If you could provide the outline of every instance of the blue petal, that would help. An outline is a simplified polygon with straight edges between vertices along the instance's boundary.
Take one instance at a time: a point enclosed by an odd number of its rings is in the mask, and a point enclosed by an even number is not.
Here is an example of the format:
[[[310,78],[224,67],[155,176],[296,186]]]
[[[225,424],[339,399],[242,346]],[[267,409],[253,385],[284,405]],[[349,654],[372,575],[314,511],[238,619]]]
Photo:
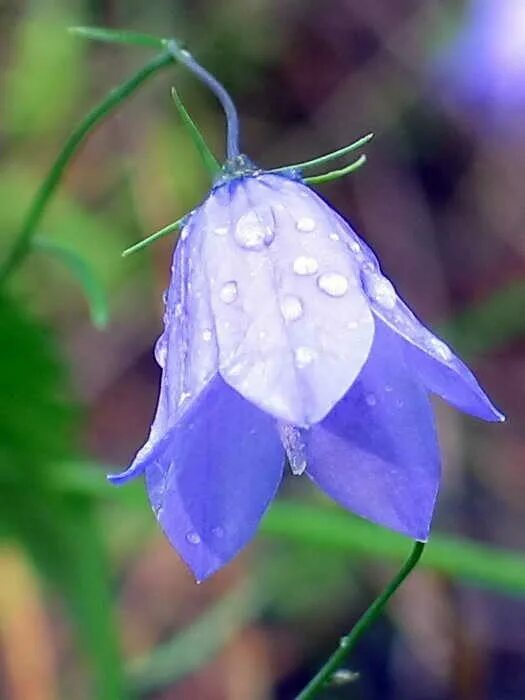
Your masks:
[[[456,355],[451,355],[446,362],[440,360],[412,345],[407,343],[405,348],[407,359],[427,388],[462,411],[484,420],[492,422],[500,422],[505,420],[504,416],[491,402],[468,367]]]
[[[366,360],[373,340],[374,324],[367,300],[361,288],[358,267],[337,234],[331,210],[302,183],[277,175],[264,174],[258,177],[246,177],[225,185],[207,200],[204,210],[208,233],[203,244],[203,261],[206,268],[219,348],[220,371],[226,382],[259,407],[286,423],[307,426],[322,419],[351,386]],[[225,205],[225,190],[230,196],[229,206]]]
[[[448,345],[428,330],[396,294],[394,304],[390,305],[372,298],[371,302],[374,313],[400,335],[405,341],[405,351],[409,362],[430,391],[434,392],[461,410],[488,421],[501,421],[505,418],[493,405],[468,368],[452,351]]]
[[[363,288],[369,300],[373,313],[405,340],[407,359],[429,390],[437,394],[461,410],[488,421],[502,421],[505,417],[493,405],[468,368],[452,351],[447,345],[424,326],[397,294],[393,285],[382,273],[377,259],[371,249],[360,239],[346,222],[339,217],[340,228],[345,228],[347,245],[360,267]]]
[[[417,382],[404,357],[402,340],[382,323],[377,321],[374,344],[370,357],[357,381],[324,421],[305,432],[307,444],[307,473],[318,486],[348,509],[372,521],[421,541],[427,540],[439,485],[440,473],[439,450],[431,407],[424,387]]]
[[[203,231],[198,211],[183,229],[174,253],[169,289],[165,297],[164,330],[155,346],[155,356],[162,369],[161,384],[157,409],[147,441],[138,452],[129,468],[122,473],[107,476],[112,483],[121,484],[143,473],[144,463],[153,448],[164,435],[217,371],[218,355],[214,324],[208,301],[207,284],[200,259]]]
[[[246,401],[217,376],[188,408],[148,456],[145,467],[147,489],[154,512],[166,536],[192,570],[197,580],[205,579],[233,558],[252,537],[262,516],[273,498],[282,476],[283,452],[273,419]]]

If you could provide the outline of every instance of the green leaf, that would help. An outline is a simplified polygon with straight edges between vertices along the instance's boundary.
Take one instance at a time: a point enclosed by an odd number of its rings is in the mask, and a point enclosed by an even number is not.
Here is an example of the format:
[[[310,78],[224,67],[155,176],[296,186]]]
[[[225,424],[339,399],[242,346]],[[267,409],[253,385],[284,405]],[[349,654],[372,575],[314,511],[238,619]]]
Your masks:
[[[63,372],[49,334],[9,299],[0,294],[0,331],[3,342],[0,348],[0,391],[3,398],[0,409],[0,535],[19,542],[31,555],[40,571],[60,594],[71,615],[81,647],[87,652],[97,689],[89,696],[105,700],[124,700],[122,668],[112,615],[106,565],[101,537],[97,529],[95,502],[90,494],[72,490],[59,490],[55,486],[72,470],[64,465],[73,451],[75,415],[67,399],[67,388]]]
[[[73,250],[65,248],[61,245],[42,238],[34,238],[33,243],[34,247],[54,257],[68,269],[85,293],[88,303],[92,322],[97,328],[101,329],[107,326],[109,315],[108,301],[103,287],[86,261]]]
[[[281,502],[276,502],[262,523],[262,531],[268,535],[316,547],[324,547],[345,552],[364,558],[376,558],[399,563],[405,558],[410,545],[410,540],[402,536],[335,509]],[[433,533],[418,567],[434,571],[487,588],[521,595],[525,595],[525,554],[516,553],[450,536]]]
[[[172,87],[172,97],[183,122],[194,144],[198,151],[205,166],[212,176],[215,176],[221,169],[220,165],[208,146],[203,136],[193,120],[187,111],[176,89]]]
[[[163,48],[168,40],[161,38],[146,34],[123,30],[115,30],[104,28],[80,26],[68,27],[69,32],[77,36],[92,40],[109,43],[116,43],[153,48]]]

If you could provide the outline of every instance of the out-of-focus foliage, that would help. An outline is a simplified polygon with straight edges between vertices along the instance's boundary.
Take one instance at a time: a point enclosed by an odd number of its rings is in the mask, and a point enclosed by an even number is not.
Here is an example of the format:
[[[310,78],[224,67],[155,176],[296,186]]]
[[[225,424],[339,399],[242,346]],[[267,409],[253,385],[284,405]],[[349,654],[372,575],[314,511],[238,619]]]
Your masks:
[[[0,364],[0,392],[3,397],[0,416],[1,449],[0,456],[0,531],[3,537],[17,542],[28,551],[43,574],[61,595],[74,618],[80,640],[89,654],[98,683],[98,698],[120,698],[122,684],[115,632],[111,620],[110,598],[102,543],[95,517],[95,503],[92,497],[81,494],[65,494],[57,486],[77,466],[71,462],[73,447],[73,433],[76,416],[67,396],[62,367],[47,333],[14,302],[3,295],[0,299],[0,332],[4,348],[11,350]]]

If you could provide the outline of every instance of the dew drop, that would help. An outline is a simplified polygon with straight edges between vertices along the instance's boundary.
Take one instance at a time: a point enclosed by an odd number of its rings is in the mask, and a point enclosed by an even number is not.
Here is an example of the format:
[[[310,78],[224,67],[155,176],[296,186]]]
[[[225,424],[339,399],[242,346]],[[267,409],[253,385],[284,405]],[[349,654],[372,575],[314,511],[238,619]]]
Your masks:
[[[212,529],[212,535],[219,539],[223,537],[224,535],[224,530],[222,527],[218,526]]]
[[[353,240],[351,240],[348,245],[349,245],[350,250],[351,250],[355,253],[360,253],[361,251],[361,247],[357,241]]]
[[[295,351],[295,363],[297,367],[301,369],[309,365],[317,358],[317,354],[315,350],[306,346],[299,346]]]
[[[448,346],[442,341],[435,337],[432,337],[430,341],[430,346],[431,351],[441,359],[447,361],[451,359],[452,353]]]
[[[347,293],[348,287],[348,280],[344,275],[337,273],[323,273],[317,280],[318,287],[324,292],[330,296],[335,297],[340,297]]]
[[[366,292],[371,298],[374,301],[385,309],[392,309],[396,306],[397,300],[397,296],[394,288],[392,284],[388,279],[381,275],[376,273],[371,274],[366,274],[364,277],[364,283]]]
[[[163,334],[157,341],[155,345],[154,352],[155,358],[158,364],[162,368],[164,368],[166,362],[167,354],[167,344]]]
[[[193,545],[197,545],[201,544],[201,538],[198,534],[197,532],[193,531],[186,534],[186,539],[189,543]]]
[[[190,397],[191,399],[191,393],[187,392],[182,392],[179,399],[178,404],[178,406],[180,406],[186,402]]]
[[[334,241],[338,241],[340,240],[340,236],[336,233],[334,232],[329,235],[329,238]]]
[[[294,260],[293,267],[294,272],[299,275],[303,276],[315,274],[318,270],[319,266],[317,261],[315,258],[306,256],[299,256]]]
[[[187,226],[183,228],[181,233],[180,236],[181,241],[185,241],[188,237],[190,233],[190,230],[188,226]]]
[[[229,281],[224,284],[219,292],[219,296],[222,301],[227,304],[230,304],[236,300],[238,293],[238,289],[236,281]]]
[[[301,217],[296,223],[296,227],[299,231],[307,233],[315,231],[316,224],[315,220],[310,217]]]
[[[295,321],[299,319],[303,314],[303,306],[301,300],[297,297],[292,295],[288,295],[283,298],[280,306],[282,314],[285,320],[290,321]]]
[[[202,333],[202,339],[206,342],[210,342],[212,338],[212,331],[209,329],[205,329]]]
[[[392,386],[387,384],[384,388],[385,390],[385,392],[390,393],[393,391],[393,387]]]
[[[377,399],[375,395],[373,394],[368,394],[365,398],[365,400],[368,406],[373,407],[377,404]]]
[[[183,307],[181,303],[177,303],[175,306],[175,308],[174,312],[175,318],[180,318],[182,315],[183,311]]]
[[[224,226],[217,226],[219,227],[215,227],[213,230],[215,234],[220,236],[224,236],[226,235],[228,231],[228,227]]]
[[[280,438],[287,455],[291,470],[294,475],[299,475],[303,474],[307,467],[306,451],[306,447],[301,429],[289,424],[279,423],[278,428]]]
[[[240,217],[235,228],[234,237],[237,243],[242,247],[249,250],[261,250],[266,246],[270,245],[274,238],[274,232],[260,220],[255,211],[250,211]]]

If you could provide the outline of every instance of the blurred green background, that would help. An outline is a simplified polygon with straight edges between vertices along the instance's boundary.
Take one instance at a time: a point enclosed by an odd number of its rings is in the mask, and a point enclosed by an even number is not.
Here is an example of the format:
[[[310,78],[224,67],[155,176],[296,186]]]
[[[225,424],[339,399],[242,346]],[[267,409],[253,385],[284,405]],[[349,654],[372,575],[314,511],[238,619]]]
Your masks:
[[[200,0],[143,2],[115,0],[0,2],[0,246],[3,260],[8,253],[34,195],[71,129],[105,94],[152,58],[149,49],[89,43],[66,32],[70,25],[91,24],[178,37],[231,90],[241,113],[244,149],[259,165],[273,167],[314,157],[374,130],[367,166],[344,180],[319,187],[372,245],[405,299],[469,360],[486,389],[510,419],[505,426],[484,425],[436,402],[445,474],[432,537],[420,567],[394,599],[388,613],[363,641],[347,668],[361,673],[357,681],[327,688],[323,698],[366,700],[522,700],[525,695],[525,476],[524,463],[525,315],[524,242],[525,100],[504,101],[502,91],[489,92],[489,73],[455,76],[457,50],[472,23],[475,3],[425,0]],[[408,541],[343,513],[301,479],[288,478],[256,541],[224,571],[198,587],[155,525],[141,482],[117,489],[105,484],[105,472],[124,467],[144,440],[155,405],[159,375],[151,350],[161,324],[161,296],[167,285],[173,238],[165,239],[144,252],[122,260],[121,250],[184,214],[206,194],[207,176],[171,102],[170,89],[174,84],[219,157],[223,152],[224,121],[215,100],[180,67],[171,66],[152,78],[93,132],[76,156],[36,232],[48,245],[36,247],[0,291],[0,697],[11,700],[104,699],[291,700],[384,584],[411,547]],[[85,279],[88,265],[95,320],[101,322],[102,288],[109,302],[109,322],[104,329],[94,327],[84,291],[51,244],[59,247]],[[487,36],[465,42],[466,51],[484,51],[498,40],[496,25]],[[513,76],[517,96],[525,83],[525,59]],[[525,44],[525,19],[515,24]]]

